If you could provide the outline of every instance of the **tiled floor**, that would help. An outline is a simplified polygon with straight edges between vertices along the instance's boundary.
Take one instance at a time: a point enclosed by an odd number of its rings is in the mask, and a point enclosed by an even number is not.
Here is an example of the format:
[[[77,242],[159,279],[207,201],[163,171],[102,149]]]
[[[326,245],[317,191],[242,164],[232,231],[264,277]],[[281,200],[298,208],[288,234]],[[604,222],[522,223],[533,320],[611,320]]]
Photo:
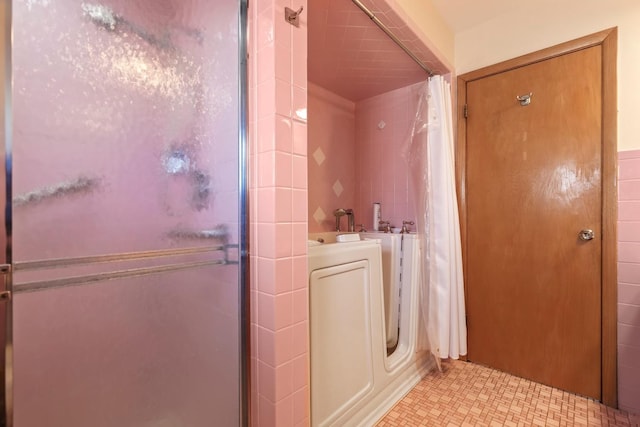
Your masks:
[[[475,364],[457,361],[449,361],[443,364],[443,373],[433,372],[424,379],[376,425],[382,427],[415,426],[451,427],[469,426],[640,426],[640,417],[609,408],[592,400],[555,389]]]

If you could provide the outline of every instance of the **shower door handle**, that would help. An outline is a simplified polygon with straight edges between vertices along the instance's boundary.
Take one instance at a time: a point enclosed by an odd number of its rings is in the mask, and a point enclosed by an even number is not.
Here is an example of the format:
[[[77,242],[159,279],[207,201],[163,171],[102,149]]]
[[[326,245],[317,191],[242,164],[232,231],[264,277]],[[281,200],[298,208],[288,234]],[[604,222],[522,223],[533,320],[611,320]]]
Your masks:
[[[6,277],[11,271],[11,265],[9,264],[0,264],[0,273],[4,279],[5,285],[6,287]],[[10,300],[11,298],[11,291],[7,290],[2,290],[4,291],[0,291],[0,302],[5,302]]]

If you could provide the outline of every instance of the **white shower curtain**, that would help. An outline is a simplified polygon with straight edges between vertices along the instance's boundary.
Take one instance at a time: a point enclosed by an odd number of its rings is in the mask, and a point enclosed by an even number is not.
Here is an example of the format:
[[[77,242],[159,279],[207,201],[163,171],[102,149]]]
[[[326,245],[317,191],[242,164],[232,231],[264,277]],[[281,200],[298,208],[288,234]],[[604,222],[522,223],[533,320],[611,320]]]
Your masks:
[[[433,76],[420,89],[418,108],[412,131],[404,151],[412,179],[412,193],[415,198],[418,231],[421,235],[422,279],[420,302],[423,324],[427,332],[429,348],[438,363],[443,357],[456,359],[467,353],[467,345],[461,247],[458,208],[456,194],[454,166],[453,131],[450,84],[441,76]]]

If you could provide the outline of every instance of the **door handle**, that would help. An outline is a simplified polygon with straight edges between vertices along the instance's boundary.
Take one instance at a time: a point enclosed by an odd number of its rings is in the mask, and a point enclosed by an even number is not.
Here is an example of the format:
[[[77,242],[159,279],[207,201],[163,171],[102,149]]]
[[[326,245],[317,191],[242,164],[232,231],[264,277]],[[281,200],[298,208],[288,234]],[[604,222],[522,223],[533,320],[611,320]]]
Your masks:
[[[0,274],[4,279],[11,271],[11,264],[0,264]],[[1,291],[0,292],[0,302],[5,302],[10,300],[11,298],[11,291],[5,290]],[[6,280],[5,283],[6,285]]]
[[[579,236],[580,240],[587,241],[594,239],[595,235],[594,231],[590,229],[584,229],[579,232]]]

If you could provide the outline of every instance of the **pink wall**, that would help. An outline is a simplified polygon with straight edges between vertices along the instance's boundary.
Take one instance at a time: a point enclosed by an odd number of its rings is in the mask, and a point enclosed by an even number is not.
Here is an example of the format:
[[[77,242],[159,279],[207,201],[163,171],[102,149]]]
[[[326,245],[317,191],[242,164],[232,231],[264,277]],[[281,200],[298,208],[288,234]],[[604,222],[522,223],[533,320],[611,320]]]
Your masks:
[[[400,227],[403,220],[416,220],[408,185],[409,176],[402,150],[411,132],[412,123],[417,107],[418,91],[423,83],[418,83],[354,103],[318,86],[312,85],[309,91],[309,155],[308,159],[309,179],[309,232],[315,232],[335,230],[335,218],[332,214],[336,208],[355,208],[355,224],[364,224],[369,231],[373,228],[372,211],[373,201],[382,203],[382,219],[391,221],[392,225]],[[342,229],[346,229],[346,219],[342,218]]]
[[[640,150],[619,152],[619,184],[618,267],[618,373],[619,405],[621,409],[640,414]]]
[[[309,422],[307,257],[307,128],[306,119],[307,97],[307,32],[306,13],[302,14],[299,29],[290,25],[283,20],[283,6],[308,9],[305,0],[294,3],[271,0],[258,0],[250,4],[249,14],[250,96],[250,231],[251,263],[251,425],[263,427],[307,426]]]
[[[331,231],[335,229],[335,218],[332,212],[338,208],[356,208],[355,203],[356,175],[355,128],[354,103],[311,83],[309,87],[308,160],[309,188],[309,232]],[[357,224],[362,223],[364,219],[356,209],[355,218]],[[343,217],[341,221],[342,230],[347,230],[347,219]]]
[[[418,90],[424,83],[419,83],[399,89],[356,103],[356,165],[357,183],[356,200],[357,214],[362,218],[367,229],[372,230],[373,202],[381,202],[382,220],[389,220],[393,226],[401,227],[403,220],[415,221],[413,202],[409,189],[409,174],[402,150],[411,133],[412,122],[417,109]]]

